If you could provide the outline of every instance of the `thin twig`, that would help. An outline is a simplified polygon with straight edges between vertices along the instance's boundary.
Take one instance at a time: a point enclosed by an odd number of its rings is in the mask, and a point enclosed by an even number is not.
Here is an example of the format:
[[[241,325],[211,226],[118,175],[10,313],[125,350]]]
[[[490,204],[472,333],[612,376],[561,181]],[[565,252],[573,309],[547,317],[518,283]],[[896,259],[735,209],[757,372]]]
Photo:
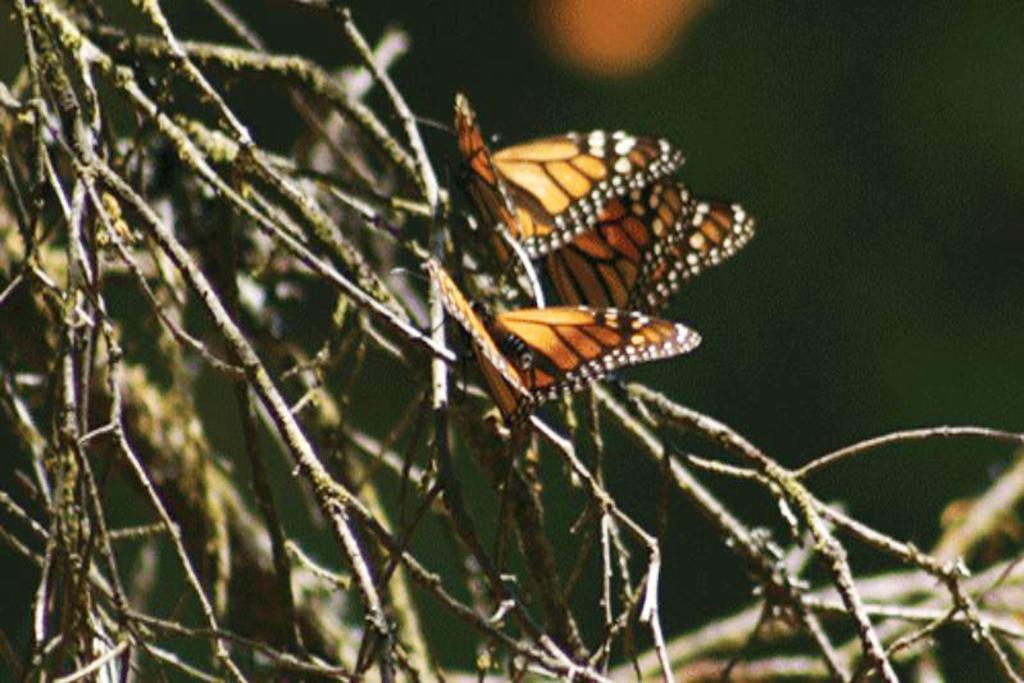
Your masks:
[[[794,476],[801,479],[809,476],[840,461],[893,444],[900,444],[933,439],[947,439],[961,437],[973,437],[1020,446],[1024,444],[1024,434],[973,426],[940,426],[927,428],[899,431],[859,442],[819,457],[793,472]]]

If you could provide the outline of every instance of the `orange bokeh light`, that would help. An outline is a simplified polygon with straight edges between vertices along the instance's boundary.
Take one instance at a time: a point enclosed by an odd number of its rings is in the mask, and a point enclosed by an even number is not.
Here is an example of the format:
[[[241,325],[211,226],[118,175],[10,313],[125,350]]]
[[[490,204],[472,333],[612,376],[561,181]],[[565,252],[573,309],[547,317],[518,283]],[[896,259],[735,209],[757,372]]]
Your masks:
[[[563,63],[594,75],[610,77],[626,77],[648,69],[659,61],[673,45],[677,37],[693,17],[708,4],[708,0],[534,0],[532,14],[540,37],[547,48]]]

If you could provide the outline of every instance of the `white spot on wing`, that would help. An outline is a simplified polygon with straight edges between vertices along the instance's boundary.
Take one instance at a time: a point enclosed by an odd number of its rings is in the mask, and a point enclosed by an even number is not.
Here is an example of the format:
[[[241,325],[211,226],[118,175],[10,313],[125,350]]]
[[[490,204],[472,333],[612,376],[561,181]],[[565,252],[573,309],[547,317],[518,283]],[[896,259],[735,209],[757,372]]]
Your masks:
[[[637,140],[631,136],[625,136],[615,142],[614,151],[615,153],[620,156],[628,154],[634,148]]]

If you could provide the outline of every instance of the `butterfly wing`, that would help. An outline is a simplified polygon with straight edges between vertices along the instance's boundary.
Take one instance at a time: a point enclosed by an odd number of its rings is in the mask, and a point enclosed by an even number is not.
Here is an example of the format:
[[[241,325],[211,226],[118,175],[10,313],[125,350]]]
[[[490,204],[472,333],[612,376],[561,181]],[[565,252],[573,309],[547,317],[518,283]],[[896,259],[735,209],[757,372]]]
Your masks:
[[[501,229],[511,235],[518,235],[522,232],[519,226],[517,215],[506,185],[494,163],[491,152],[485,143],[477,122],[475,113],[464,95],[457,93],[455,104],[455,123],[459,150],[465,164],[464,187],[486,226]],[[499,248],[503,251],[505,247],[496,239]]]
[[[691,210],[684,215],[670,232],[663,247],[652,251],[630,302],[632,306],[644,311],[656,311],[663,307],[665,302],[681,285],[702,272],[708,267],[717,265],[729,258],[747,244],[754,234],[755,221],[740,205],[712,199],[700,199],[693,202]],[[664,214],[675,214],[674,202],[670,201]],[[673,195],[667,194],[664,199],[671,200]]]
[[[684,184],[668,181],[660,181],[644,188],[631,191],[628,196],[609,200],[593,228],[579,235],[564,247],[547,255],[544,264],[548,276],[563,302],[570,304],[643,310],[643,296],[636,296],[649,274],[657,270],[658,264],[667,262],[666,247],[688,218],[691,208],[689,194]]]
[[[623,196],[671,173],[683,164],[683,155],[666,141],[632,136],[622,131],[610,132],[596,130],[585,134],[573,133],[541,139],[502,149],[494,154],[494,164],[507,184],[507,192],[516,210],[520,233],[513,236],[519,239],[530,256],[536,258],[561,247],[577,235],[593,227],[601,218],[602,210],[610,199]]]
[[[632,192],[628,196],[609,200],[594,227],[578,236],[563,248],[548,254],[544,261],[546,272],[563,302],[599,307],[610,306],[655,313],[680,285],[710,265],[716,265],[733,254],[747,242],[753,233],[753,221],[739,206],[711,200],[693,202],[684,184],[664,179]]]
[[[596,130],[589,133],[572,133],[539,139],[501,149],[492,154],[485,145],[474,113],[463,95],[456,97],[455,125],[459,136],[459,148],[468,168],[467,187],[471,199],[486,222],[501,229],[520,242],[531,258],[537,258],[562,246],[597,223],[608,200],[626,195],[672,173],[684,163],[684,155],[665,140],[632,136],[622,131],[610,132]]]
[[[510,361],[516,368],[521,382],[531,393],[533,402],[540,403],[555,398],[567,391],[575,391],[619,368],[643,362],[666,358],[690,352],[700,343],[700,334],[684,325],[650,317],[637,312],[579,307],[558,306],[539,309],[519,309],[497,315],[490,331],[501,347],[520,350],[510,356]]]

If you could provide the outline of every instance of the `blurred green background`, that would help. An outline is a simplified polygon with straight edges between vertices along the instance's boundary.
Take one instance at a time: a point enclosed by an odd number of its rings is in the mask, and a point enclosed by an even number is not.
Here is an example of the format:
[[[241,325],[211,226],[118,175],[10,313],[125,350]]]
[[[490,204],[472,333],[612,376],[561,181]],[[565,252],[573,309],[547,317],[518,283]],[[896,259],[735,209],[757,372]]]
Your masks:
[[[850,2],[708,2],[682,25],[658,62],[629,76],[600,77],[555,57],[530,3],[460,2],[352,2],[355,18],[372,42],[388,23],[403,27],[411,36],[412,48],[391,73],[418,115],[449,124],[455,91],[470,95],[486,134],[499,134],[505,143],[570,129],[615,128],[667,137],[687,152],[681,176],[696,194],[738,200],[757,218],[757,238],[733,260],[707,273],[680,292],[664,316],[692,322],[706,340],[693,357],[625,373],[731,425],[783,464],[794,466],[850,442],[900,428],[945,424],[974,424],[1013,430],[1024,429],[1024,298],[1021,291],[1024,239],[1024,3]],[[938,515],[950,500],[979,492],[1013,455],[1006,447],[961,440],[886,450],[813,479],[823,498],[842,500],[854,516],[926,548],[939,534]],[[750,593],[742,569],[687,505],[675,503],[669,529],[662,612],[668,634],[678,633],[740,606]],[[337,24],[286,1],[249,2],[243,11],[274,52],[300,52],[330,66],[356,61]],[[654,522],[656,468],[631,455],[624,440],[611,442],[609,485],[625,508],[649,526]],[[241,87],[231,94],[261,144],[287,151],[301,127],[285,97],[251,99]],[[166,7],[180,36],[225,39],[198,1]],[[750,521],[775,519],[770,501],[742,485],[705,478]],[[4,11],[0,71],[7,80],[19,63],[20,39]],[[456,149],[450,134],[427,128],[426,135],[435,163],[454,167]],[[23,610],[28,592],[0,588],[0,620]],[[579,499],[551,512],[551,525],[572,523]],[[548,505],[556,505],[562,471],[552,462]],[[854,550],[858,572],[887,566]],[[442,543],[433,562],[444,566],[451,546]],[[452,647],[457,662],[469,666],[467,648]],[[390,111],[377,92],[370,99],[380,113]],[[602,40],[618,39],[612,22]],[[597,595],[588,587],[579,600]]]

